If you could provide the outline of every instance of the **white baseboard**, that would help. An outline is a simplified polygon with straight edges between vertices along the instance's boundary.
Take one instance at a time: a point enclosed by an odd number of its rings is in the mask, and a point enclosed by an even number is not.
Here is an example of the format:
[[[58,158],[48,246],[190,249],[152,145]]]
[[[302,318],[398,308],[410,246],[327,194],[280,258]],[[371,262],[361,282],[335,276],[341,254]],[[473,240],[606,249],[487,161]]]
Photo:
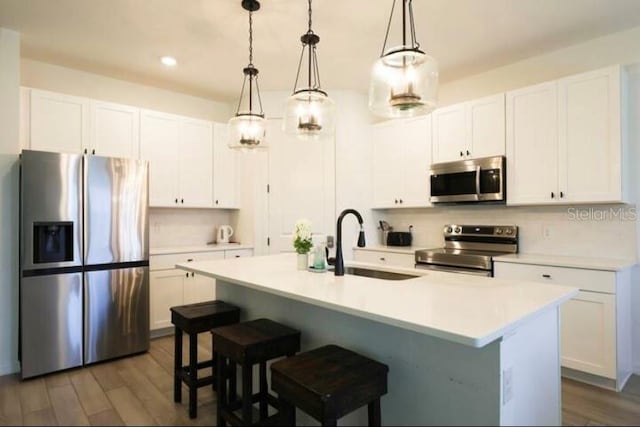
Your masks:
[[[19,363],[20,362],[16,361],[12,363],[7,363],[0,365],[0,376],[8,375],[16,373],[20,371]]]

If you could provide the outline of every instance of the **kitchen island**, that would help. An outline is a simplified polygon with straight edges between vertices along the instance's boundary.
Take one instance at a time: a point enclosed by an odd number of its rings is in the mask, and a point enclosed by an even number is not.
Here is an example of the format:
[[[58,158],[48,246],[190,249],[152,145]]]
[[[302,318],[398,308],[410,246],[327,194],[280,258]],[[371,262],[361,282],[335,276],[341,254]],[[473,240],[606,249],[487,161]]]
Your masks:
[[[386,269],[420,276],[406,280],[395,281],[348,275],[336,278],[331,272],[319,273],[296,270],[295,253],[270,256],[178,264],[177,267],[216,279],[216,298],[241,307],[243,319],[267,317],[299,329],[302,333],[302,351],[331,343],[340,345],[389,365],[388,392],[382,399],[382,420],[386,425],[561,425],[559,335],[559,306],[577,293],[575,288],[409,269]],[[366,407],[342,419],[341,424],[366,425]],[[304,415],[299,413],[301,422],[305,421]]]

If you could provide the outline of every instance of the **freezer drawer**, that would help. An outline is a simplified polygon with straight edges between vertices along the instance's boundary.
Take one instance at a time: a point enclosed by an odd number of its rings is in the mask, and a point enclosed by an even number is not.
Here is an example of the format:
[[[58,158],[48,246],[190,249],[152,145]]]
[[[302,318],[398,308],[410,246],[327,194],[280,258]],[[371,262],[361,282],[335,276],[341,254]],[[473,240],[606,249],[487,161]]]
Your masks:
[[[63,274],[28,277],[22,277],[20,294],[21,306],[20,310],[22,379],[83,365],[82,300],[82,273]]]
[[[87,364],[148,350],[150,333],[149,322],[149,274],[148,267],[138,267],[85,272],[85,363]]]

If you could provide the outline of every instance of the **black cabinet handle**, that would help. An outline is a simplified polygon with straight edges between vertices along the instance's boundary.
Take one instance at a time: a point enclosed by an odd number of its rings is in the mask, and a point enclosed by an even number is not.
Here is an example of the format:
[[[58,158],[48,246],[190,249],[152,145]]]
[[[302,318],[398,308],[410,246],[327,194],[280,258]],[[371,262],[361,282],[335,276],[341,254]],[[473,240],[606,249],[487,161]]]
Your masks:
[[[218,205],[219,203],[219,201],[217,200],[215,200],[215,204]]]
[[[384,262],[386,260],[385,257],[380,257],[379,260]]]
[[[181,203],[183,204],[184,203],[184,199],[181,199]]]
[[[178,203],[178,199],[176,197],[175,201],[176,205]]]
[[[189,258],[188,260],[187,258],[187,262],[192,262],[195,260],[193,258]]]
[[[240,258],[240,255],[235,255],[235,258]]]
[[[547,279],[551,279],[551,275],[547,274],[543,274],[542,277]]]
[[[469,156],[470,154],[469,150],[466,150],[466,155]]]
[[[563,198],[564,196],[564,194],[561,190],[560,194],[560,198]]]
[[[463,157],[464,155],[463,151],[460,151],[460,157]]]
[[[555,198],[555,193],[553,192],[551,192],[551,197],[552,199]]]
[[[194,277],[195,276],[195,272],[191,272],[191,276]]]
[[[403,200],[401,199],[399,199],[399,203],[402,204],[403,202]]]
[[[189,275],[189,272],[186,272],[186,276],[188,279]]]
[[[85,155],[86,153],[87,155],[88,151],[85,147],[84,152]]]
[[[95,149],[92,150],[92,155],[93,155],[97,154],[95,153]]]
[[[397,198],[396,200],[395,198],[394,203],[397,204],[398,202]]]

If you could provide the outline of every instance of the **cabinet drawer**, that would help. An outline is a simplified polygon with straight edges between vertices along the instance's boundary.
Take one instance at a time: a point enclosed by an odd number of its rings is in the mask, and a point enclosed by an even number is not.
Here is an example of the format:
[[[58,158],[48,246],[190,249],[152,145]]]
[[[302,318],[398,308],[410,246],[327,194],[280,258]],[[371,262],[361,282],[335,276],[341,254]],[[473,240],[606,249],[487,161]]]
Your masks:
[[[229,250],[225,251],[225,257],[226,259],[233,258],[248,257],[252,257],[253,255],[253,250],[251,249],[237,249],[235,250]]]
[[[154,271],[155,270],[174,269],[176,264],[180,263],[189,262],[213,260],[225,258],[224,251],[213,251],[211,252],[181,253],[176,254],[156,255],[150,257],[150,270]]]
[[[561,267],[533,265],[497,262],[495,262],[494,277],[499,278],[512,279],[536,282],[566,285],[578,287],[581,291],[588,291],[615,294],[616,290],[616,280],[615,273],[606,271],[581,269]]]
[[[403,254],[380,251],[372,251],[354,250],[354,257],[355,261],[364,262],[381,265],[397,266],[407,268],[414,268],[415,264],[415,256],[412,254]]]

